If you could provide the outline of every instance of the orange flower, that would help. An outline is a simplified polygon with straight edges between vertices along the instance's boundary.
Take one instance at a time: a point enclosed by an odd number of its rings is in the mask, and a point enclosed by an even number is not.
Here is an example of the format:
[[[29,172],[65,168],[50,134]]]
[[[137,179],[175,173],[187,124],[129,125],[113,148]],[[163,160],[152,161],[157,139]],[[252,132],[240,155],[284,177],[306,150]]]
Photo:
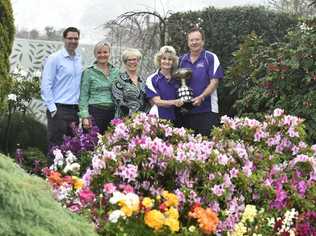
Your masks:
[[[50,184],[54,185],[58,185],[58,186],[62,184],[63,180],[60,173],[55,171],[51,171],[50,175],[48,176],[48,180]]]
[[[197,219],[197,221],[202,232],[206,234],[210,234],[214,233],[219,222],[219,220],[216,214],[209,208],[205,209],[201,207],[195,207],[193,212],[190,212],[189,215],[190,216]]]

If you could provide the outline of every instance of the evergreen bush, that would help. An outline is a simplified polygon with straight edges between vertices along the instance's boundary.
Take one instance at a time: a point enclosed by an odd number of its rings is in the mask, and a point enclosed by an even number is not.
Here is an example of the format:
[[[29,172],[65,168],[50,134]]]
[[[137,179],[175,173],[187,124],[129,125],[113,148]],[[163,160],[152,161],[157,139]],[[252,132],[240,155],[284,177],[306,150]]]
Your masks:
[[[30,236],[54,236],[58,235],[71,236],[92,236],[96,235],[92,226],[82,217],[73,214],[64,208],[53,199],[53,195],[45,181],[38,177],[28,175],[11,160],[4,155],[0,155],[0,209],[0,235],[11,236],[21,235]]]
[[[0,57],[0,113],[2,111],[7,93],[8,88],[10,85],[10,80],[8,76],[9,69],[10,67],[9,62],[9,58],[13,44],[15,31],[13,14],[12,10],[11,1],[9,0],[1,0],[0,3],[0,46],[1,50]]]

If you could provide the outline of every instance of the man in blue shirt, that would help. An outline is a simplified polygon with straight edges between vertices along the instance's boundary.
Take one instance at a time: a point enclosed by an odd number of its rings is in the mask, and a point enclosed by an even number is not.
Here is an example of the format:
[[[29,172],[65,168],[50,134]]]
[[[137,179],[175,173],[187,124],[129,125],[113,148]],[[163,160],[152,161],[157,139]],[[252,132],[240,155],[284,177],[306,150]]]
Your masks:
[[[183,55],[180,59],[179,68],[188,68],[192,69],[192,77],[189,81],[188,85],[193,89],[193,105],[194,107],[191,112],[182,116],[182,121],[185,128],[193,129],[196,134],[201,134],[209,137],[212,127],[219,124],[218,106],[217,89],[219,80],[223,78],[224,74],[217,56],[213,53],[204,49],[204,34],[202,30],[198,29],[194,29],[187,33],[187,40],[190,51],[189,53]]]
[[[73,126],[79,123],[78,112],[78,105],[80,89],[80,85],[82,70],[82,64],[80,55],[76,50],[79,43],[80,31],[74,27],[69,27],[63,32],[64,48],[54,53],[48,57],[43,70],[41,85],[41,95],[44,102],[47,107],[48,143],[50,148],[56,145],[60,145],[63,141],[63,135],[71,136]]]

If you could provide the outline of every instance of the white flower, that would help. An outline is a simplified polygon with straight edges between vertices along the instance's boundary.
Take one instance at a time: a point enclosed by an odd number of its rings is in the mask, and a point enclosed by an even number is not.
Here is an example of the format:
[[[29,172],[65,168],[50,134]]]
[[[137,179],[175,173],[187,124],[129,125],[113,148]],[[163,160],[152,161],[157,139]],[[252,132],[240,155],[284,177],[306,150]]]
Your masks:
[[[15,94],[9,94],[8,96],[8,100],[13,101],[17,101],[17,95]]]
[[[69,165],[78,159],[75,157],[77,156],[73,155],[74,154],[70,151],[67,151],[66,154],[66,159],[65,160],[68,166],[69,163]]]
[[[36,70],[34,73],[34,76],[37,77],[41,77],[41,71],[40,70]]]
[[[63,171],[64,173],[68,173],[69,171],[74,172],[79,171],[80,169],[80,164],[76,163],[71,163],[73,164],[67,164]]]
[[[114,210],[114,211],[110,213],[109,217],[109,221],[113,223],[117,223],[117,222],[120,217],[124,217],[125,215],[123,211],[119,210]]]
[[[124,199],[125,199],[125,195],[118,191],[114,191],[116,192],[113,192],[113,195],[109,200],[111,204],[115,204],[120,201]]]

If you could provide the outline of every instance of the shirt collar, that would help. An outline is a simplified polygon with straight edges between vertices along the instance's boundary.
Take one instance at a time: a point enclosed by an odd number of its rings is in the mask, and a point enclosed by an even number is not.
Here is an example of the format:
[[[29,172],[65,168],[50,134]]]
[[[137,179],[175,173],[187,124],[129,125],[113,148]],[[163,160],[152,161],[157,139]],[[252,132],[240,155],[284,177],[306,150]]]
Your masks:
[[[191,52],[190,52],[186,54],[185,53],[184,60],[191,62],[189,63],[193,63],[191,61],[190,54],[191,56]],[[198,58],[195,62],[195,64],[198,60],[199,62],[202,56],[203,57],[205,53],[206,50],[204,49],[203,48]]]
[[[67,50],[64,48],[62,50],[62,55],[66,58],[67,57],[71,57]],[[77,50],[75,50],[75,53],[74,58],[78,58],[80,55],[79,51]]]

